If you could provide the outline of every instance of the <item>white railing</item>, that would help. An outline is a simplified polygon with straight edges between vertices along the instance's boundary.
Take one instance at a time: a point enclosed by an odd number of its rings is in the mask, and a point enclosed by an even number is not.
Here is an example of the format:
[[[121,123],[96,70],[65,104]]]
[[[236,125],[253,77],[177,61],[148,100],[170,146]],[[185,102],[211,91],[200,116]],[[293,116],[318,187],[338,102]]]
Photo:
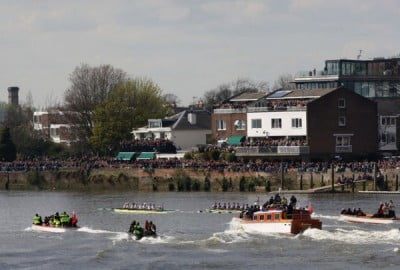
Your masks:
[[[351,153],[352,151],[352,145],[349,145],[345,146],[336,146],[336,153]]]
[[[238,147],[235,149],[238,156],[255,155],[261,155],[259,156],[266,155],[296,155],[309,154],[309,146],[250,146],[248,147]]]
[[[287,107],[275,107],[277,108],[269,107],[250,107],[248,108],[248,112],[259,112],[276,111],[306,111],[308,107],[304,106],[289,106]]]
[[[246,108],[222,108],[218,109],[214,109],[214,113],[217,114],[222,114],[239,113],[246,113]]]

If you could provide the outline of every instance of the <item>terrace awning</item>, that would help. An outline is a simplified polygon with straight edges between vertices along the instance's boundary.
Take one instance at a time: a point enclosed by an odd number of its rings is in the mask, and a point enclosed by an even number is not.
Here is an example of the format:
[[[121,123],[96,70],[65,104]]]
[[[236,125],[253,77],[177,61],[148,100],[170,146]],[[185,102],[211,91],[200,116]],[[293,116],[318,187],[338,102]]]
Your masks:
[[[131,160],[135,154],[135,152],[119,152],[117,156],[116,155],[116,160]]]
[[[142,152],[137,158],[137,160],[150,159],[154,159],[155,157],[155,152]]]
[[[244,141],[245,136],[239,135],[234,135],[236,136],[232,136],[229,138],[228,139],[227,143],[230,145],[240,145],[241,142]]]

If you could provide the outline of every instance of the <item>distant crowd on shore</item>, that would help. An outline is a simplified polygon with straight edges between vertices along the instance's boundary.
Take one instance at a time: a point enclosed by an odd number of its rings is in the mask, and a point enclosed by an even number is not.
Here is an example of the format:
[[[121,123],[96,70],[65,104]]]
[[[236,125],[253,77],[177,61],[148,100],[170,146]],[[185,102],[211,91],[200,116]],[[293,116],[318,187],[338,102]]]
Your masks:
[[[62,169],[72,169],[81,168],[86,170],[104,168],[123,168],[156,169],[172,169],[183,168],[199,170],[241,172],[262,172],[273,173],[280,172],[282,168],[286,172],[292,171],[302,173],[310,172],[323,173],[327,173],[333,163],[336,173],[343,173],[347,171],[354,173],[363,173],[362,178],[368,180],[373,172],[374,168],[374,162],[336,162],[332,163],[324,162],[274,162],[268,161],[264,162],[260,161],[250,161],[246,163],[240,162],[230,162],[223,160],[218,161],[210,160],[199,160],[177,159],[178,158],[168,159],[140,160],[130,161],[123,161],[117,160],[113,157],[83,157],[81,158],[72,158],[64,160],[52,159],[47,159],[39,160],[35,159],[27,160],[17,160],[13,162],[0,162],[0,171],[56,171]],[[400,161],[379,160],[377,163],[378,170],[383,171],[389,169],[400,169]]]

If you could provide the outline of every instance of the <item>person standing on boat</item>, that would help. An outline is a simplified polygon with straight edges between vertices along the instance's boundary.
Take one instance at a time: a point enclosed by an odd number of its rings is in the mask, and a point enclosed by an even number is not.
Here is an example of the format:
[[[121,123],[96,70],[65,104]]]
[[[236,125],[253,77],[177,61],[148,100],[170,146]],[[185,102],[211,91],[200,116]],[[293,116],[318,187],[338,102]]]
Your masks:
[[[61,225],[64,227],[69,225],[70,221],[70,218],[68,214],[64,211],[60,218]]]
[[[283,206],[287,206],[287,200],[285,196],[283,196],[281,202],[281,203]]]
[[[392,200],[390,200],[388,205],[389,209],[389,217],[394,218],[396,217],[394,209],[395,208],[394,204]]]
[[[74,211],[73,214],[71,218],[71,223],[72,227],[76,227],[77,225],[78,220],[76,216],[76,214]]]
[[[293,194],[290,199],[290,203],[294,209],[296,208],[297,200],[295,196]]]
[[[156,234],[156,226],[151,220],[149,223],[150,231],[154,234]]]
[[[134,219],[131,223],[130,227],[128,231],[129,233],[133,233],[134,230],[136,225],[136,221]]]
[[[41,216],[37,213],[36,213],[33,219],[33,224],[36,225],[41,225],[43,223],[42,220]]]

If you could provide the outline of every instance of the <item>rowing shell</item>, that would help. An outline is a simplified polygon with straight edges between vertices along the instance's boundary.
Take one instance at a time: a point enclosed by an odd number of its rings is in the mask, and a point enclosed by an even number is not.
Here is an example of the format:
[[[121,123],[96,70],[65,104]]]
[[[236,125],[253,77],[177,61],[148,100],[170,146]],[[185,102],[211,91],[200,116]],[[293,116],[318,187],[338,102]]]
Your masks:
[[[365,216],[361,216],[351,215],[341,214],[340,216],[343,220],[356,223],[361,223],[380,224],[385,224],[400,223],[400,219],[398,218],[387,218],[375,217],[371,217],[373,216],[372,214],[368,214]]]
[[[206,209],[206,212],[213,213],[230,213],[228,214],[237,213],[241,213],[242,211],[243,210],[235,209]]]
[[[121,213],[141,214],[164,214],[172,212],[174,212],[174,210],[157,210],[139,209],[138,209],[120,208],[114,208],[114,212]]]

